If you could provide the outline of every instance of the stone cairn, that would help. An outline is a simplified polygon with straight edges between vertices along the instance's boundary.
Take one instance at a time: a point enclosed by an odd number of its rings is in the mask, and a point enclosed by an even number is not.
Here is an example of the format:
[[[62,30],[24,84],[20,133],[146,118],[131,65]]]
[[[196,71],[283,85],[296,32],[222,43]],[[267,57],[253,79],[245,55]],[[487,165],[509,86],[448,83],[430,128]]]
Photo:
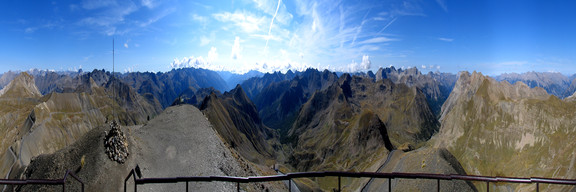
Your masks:
[[[126,137],[122,131],[121,132],[120,126],[115,122],[117,121],[112,121],[110,125],[111,128],[109,132],[105,132],[105,136],[104,141],[105,152],[111,160],[116,161],[119,163],[123,164],[126,160],[129,154],[128,151],[128,143]]]

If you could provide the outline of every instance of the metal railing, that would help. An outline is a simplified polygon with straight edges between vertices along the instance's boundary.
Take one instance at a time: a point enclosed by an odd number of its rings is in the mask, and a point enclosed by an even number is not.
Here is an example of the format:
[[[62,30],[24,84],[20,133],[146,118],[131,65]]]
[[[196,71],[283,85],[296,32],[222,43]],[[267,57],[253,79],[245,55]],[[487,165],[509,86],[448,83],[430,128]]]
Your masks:
[[[82,180],[73,173],[68,170],[67,170],[63,178],[61,179],[29,179],[25,180],[7,179],[0,179],[0,185],[62,185],[63,192],[64,191],[66,191],[66,182],[69,175],[71,176],[81,184],[81,191],[84,191],[84,184]]]
[[[190,191],[188,187],[189,182],[211,182],[215,181],[226,182],[235,182],[237,187],[237,191],[240,191],[240,183],[283,181],[288,180],[289,191],[291,191],[291,185],[292,179],[298,178],[321,177],[337,177],[338,181],[338,186],[337,190],[341,192],[341,177],[362,178],[360,177],[379,178],[388,178],[388,190],[391,191],[391,179],[424,179],[437,180],[437,191],[440,191],[440,180],[454,180],[473,181],[486,182],[488,192],[490,183],[499,183],[497,182],[511,183],[536,184],[536,191],[539,191],[539,184],[576,185],[576,180],[570,179],[541,178],[539,177],[524,178],[518,177],[497,177],[470,175],[446,174],[416,173],[404,173],[396,172],[388,173],[366,172],[339,172],[335,171],[319,172],[304,172],[290,173],[283,175],[262,176],[244,177],[218,176],[202,176],[180,177],[150,178],[143,178],[137,166],[137,170],[133,169],[126,178],[124,184],[124,191],[127,192],[127,182],[132,176],[134,180],[134,191],[137,192],[137,185],[152,184],[186,182],[186,191]],[[139,178],[135,177],[137,173]]]

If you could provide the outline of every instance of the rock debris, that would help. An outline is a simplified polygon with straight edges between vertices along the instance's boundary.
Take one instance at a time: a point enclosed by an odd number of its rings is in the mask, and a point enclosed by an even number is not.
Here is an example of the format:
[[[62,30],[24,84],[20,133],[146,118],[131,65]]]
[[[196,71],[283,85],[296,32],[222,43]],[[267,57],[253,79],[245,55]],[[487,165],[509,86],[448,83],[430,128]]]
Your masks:
[[[110,125],[111,129],[107,134],[105,131],[105,135],[104,142],[105,152],[111,160],[115,161],[122,164],[125,162],[129,154],[128,149],[128,144],[127,139],[123,132],[121,131],[120,126],[115,122],[117,121],[112,121]]]

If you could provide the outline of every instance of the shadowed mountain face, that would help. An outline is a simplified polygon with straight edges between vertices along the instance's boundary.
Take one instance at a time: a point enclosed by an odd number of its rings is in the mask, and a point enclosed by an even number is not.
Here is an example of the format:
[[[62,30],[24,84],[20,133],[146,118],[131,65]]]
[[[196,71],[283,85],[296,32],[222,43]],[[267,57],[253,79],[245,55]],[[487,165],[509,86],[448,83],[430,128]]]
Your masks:
[[[386,79],[374,83],[371,79],[345,74],[340,79],[325,90],[316,92],[300,109],[298,117],[289,133],[289,137],[294,148],[291,160],[291,164],[299,171],[320,170],[362,170],[374,163],[371,159],[378,158],[385,155],[396,146],[406,143],[417,145],[427,140],[438,130],[438,123],[426,104],[425,96],[415,87],[411,88],[403,84],[395,84]]]
[[[313,69],[309,69],[290,80],[287,80],[271,83],[260,91],[258,95],[255,96],[254,101],[255,105],[259,109],[259,113],[263,120],[264,124],[271,127],[271,128],[280,130],[281,136],[286,136],[288,131],[296,118],[300,107],[317,91],[324,90],[337,81],[338,78],[335,73],[330,72],[326,70],[322,72]]]
[[[265,88],[269,86],[270,84],[282,81],[289,80],[290,80],[297,76],[299,72],[295,73],[290,70],[289,70],[285,73],[277,72],[264,74],[262,77],[254,77],[242,82],[242,86],[246,91],[247,96],[252,99],[254,100],[257,95]]]
[[[6,175],[18,167],[27,165],[32,157],[42,154],[54,152],[72,143],[93,128],[103,124],[115,114],[123,124],[141,124],[150,116],[155,116],[158,109],[149,104],[127,86],[122,89],[121,83],[115,84],[117,96],[114,100],[111,96],[111,85],[107,88],[99,85],[90,77],[78,84],[77,92],[59,93],[55,92],[42,96],[34,83],[34,78],[26,73],[22,73],[1,91],[0,101],[2,106],[0,125],[2,125],[0,129],[3,138],[0,148],[0,155],[2,161],[0,174]]]
[[[444,105],[441,119],[442,125],[440,131],[430,142],[436,146],[446,147],[461,163],[468,174],[496,176],[576,178],[576,172],[573,167],[576,156],[572,151],[576,143],[572,138],[576,137],[576,113],[576,103],[560,100],[556,96],[548,95],[543,88],[531,88],[522,82],[518,82],[512,85],[505,81],[500,82],[476,72],[472,73],[462,72],[452,93]],[[534,185],[519,186],[515,185],[497,185],[501,189],[524,190],[528,191],[536,189]],[[540,190],[569,190],[572,186],[550,185],[545,187],[540,186]],[[479,190],[485,190],[485,185],[478,185]]]
[[[215,129],[232,148],[236,150],[246,158],[251,161],[264,164],[266,159],[271,159],[276,157],[276,153],[274,148],[278,148],[277,136],[274,131],[267,127],[263,124],[253,103],[248,98],[239,84],[237,87],[229,92],[226,92],[220,97],[213,93],[206,97],[202,103],[200,108],[213,125]]]

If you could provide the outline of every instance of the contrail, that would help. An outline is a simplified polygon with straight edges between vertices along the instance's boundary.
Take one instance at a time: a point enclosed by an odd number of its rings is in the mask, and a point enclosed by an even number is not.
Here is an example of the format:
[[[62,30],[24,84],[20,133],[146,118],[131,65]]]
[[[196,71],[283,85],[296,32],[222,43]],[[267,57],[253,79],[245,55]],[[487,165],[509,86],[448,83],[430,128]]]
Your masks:
[[[392,18],[394,19],[392,20],[380,30],[377,34],[377,35],[381,35],[379,34],[381,33],[386,29],[393,23],[396,21],[397,17],[394,17],[396,18]]]
[[[266,42],[265,51],[267,48],[270,37],[271,31],[273,24],[274,21],[276,16],[277,16],[278,11],[282,0],[279,0],[278,3],[277,8],[271,22],[269,29],[268,36],[266,40]]]

